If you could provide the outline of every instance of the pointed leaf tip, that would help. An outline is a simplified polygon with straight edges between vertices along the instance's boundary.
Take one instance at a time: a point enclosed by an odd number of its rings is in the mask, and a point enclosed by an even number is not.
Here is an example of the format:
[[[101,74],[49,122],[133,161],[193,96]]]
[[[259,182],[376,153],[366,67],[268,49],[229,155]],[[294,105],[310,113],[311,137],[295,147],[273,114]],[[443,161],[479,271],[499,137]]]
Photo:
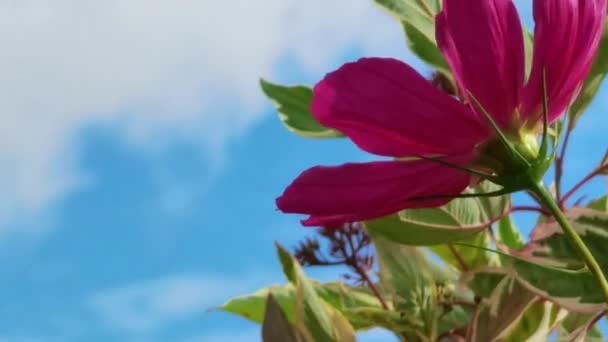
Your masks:
[[[272,83],[260,78],[260,86],[265,95],[274,103],[279,113],[279,116],[284,125],[291,131],[301,136],[311,138],[334,138],[343,136],[341,133],[321,125],[314,117],[310,110],[313,97],[312,88],[300,85],[294,86],[285,86]]]

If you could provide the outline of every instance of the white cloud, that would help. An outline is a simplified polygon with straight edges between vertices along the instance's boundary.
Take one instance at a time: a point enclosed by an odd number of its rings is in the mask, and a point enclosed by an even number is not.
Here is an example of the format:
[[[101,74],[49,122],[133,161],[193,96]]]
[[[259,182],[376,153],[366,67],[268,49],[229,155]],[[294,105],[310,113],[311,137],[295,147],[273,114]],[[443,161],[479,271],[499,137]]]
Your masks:
[[[101,291],[92,295],[89,299],[87,304],[108,328],[132,334],[146,334],[161,330],[179,321],[191,319],[196,315],[204,313],[214,306],[218,306],[228,298],[246,293],[253,292],[264,285],[268,278],[259,275],[254,278],[245,276],[238,279],[207,275],[187,274],[183,275],[174,275],[131,284],[116,288]]]
[[[145,281],[140,281],[118,287],[100,291],[91,295],[87,301],[87,306],[108,329],[119,332],[121,336],[129,336],[135,339],[144,336],[146,340],[154,340],[155,336],[175,324],[191,321],[198,315],[206,313],[211,308],[220,305],[229,298],[247,293],[251,293],[272,282],[273,276],[268,274],[263,275],[259,274],[242,275],[237,278],[204,274],[183,274],[171,275]],[[209,329],[184,339],[183,341],[207,341],[211,342],[252,341],[259,339],[260,332],[258,326],[251,323],[251,327],[244,330]],[[357,334],[360,341],[392,341],[397,339],[390,333],[382,329],[374,329]]]
[[[0,2],[0,42],[3,54],[0,63],[0,183],[3,192],[0,207],[0,222],[38,213],[63,194],[81,184],[82,176],[78,163],[78,135],[82,128],[100,125],[115,127],[131,142],[150,148],[162,146],[177,140],[200,143],[212,154],[220,155],[224,145],[237,137],[261,116],[263,101],[256,86],[259,75],[271,76],[273,68],[281,57],[290,56],[307,71],[319,75],[348,47],[355,44],[374,54],[401,54],[404,50],[399,26],[378,10],[367,0],[257,0],[212,1],[203,0],[6,0]]]

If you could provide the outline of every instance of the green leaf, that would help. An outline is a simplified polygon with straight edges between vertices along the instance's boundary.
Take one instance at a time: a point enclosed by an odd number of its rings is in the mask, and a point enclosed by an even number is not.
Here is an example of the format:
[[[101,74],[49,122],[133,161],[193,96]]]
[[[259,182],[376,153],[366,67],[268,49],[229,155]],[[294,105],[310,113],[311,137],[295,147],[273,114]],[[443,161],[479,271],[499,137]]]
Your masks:
[[[451,296],[451,286],[449,281],[452,275],[440,271],[437,266],[432,264],[420,249],[393,243],[379,235],[370,234],[375,247],[379,264],[381,285],[390,293],[394,309],[404,317],[409,318],[408,325],[421,326],[416,331],[418,338],[424,341],[435,341],[440,332],[439,328],[445,311],[442,301],[448,301]]]
[[[531,71],[533,59],[533,35],[530,31],[529,33],[525,28],[523,28],[524,36],[524,40],[525,62],[525,72],[526,78],[529,77]]]
[[[523,314],[519,320],[509,333],[507,338],[505,338],[504,342],[537,341],[548,341],[551,333],[556,324],[566,316],[566,311],[547,301],[535,301]]]
[[[382,307],[378,299],[367,291],[358,288],[354,288],[341,283],[327,283],[316,287],[317,292],[322,299],[345,316],[353,327],[357,330],[368,329],[379,325],[372,320],[369,320],[368,317],[357,315],[356,310],[361,309],[381,309]]]
[[[278,303],[274,300],[273,296],[269,294],[265,306],[266,307],[264,319],[262,326],[262,338],[263,342],[300,342],[301,338],[292,327],[286,317]]]
[[[235,314],[257,323],[263,323],[267,297],[272,294],[273,298],[281,307],[289,322],[294,322],[295,300],[295,287],[291,284],[287,284],[282,286],[276,285],[264,288],[251,294],[240,296],[230,299],[219,307],[218,309]]]
[[[504,277],[489,297],[483,300],[478,309],[469,328],[467,335],[467,341],[495,341],[503,338],[509,335],[522,317],[524,313],[537,297],[534,293],[530,292],[517,281],[510,277]]]
[[[437,46],[434,39],[430,40],[418,29],[414,26],[403,20],[402,25],[403,29],[406,36],[409,48],[419,58],[440,71],[449,78],[451,74],[450,68],[438,47]],[[453,83],[453,80],[449,80]]]
[[[442,207],[420,209],[404,210],[397,214],[366,222],[366,226],[369,231],[382,236],[394,242],[410,245],[421,246],[432,246],[462,240],[473,236],[480,232],[487,230],[489,224],[506,210],[509,202],[508,196],[496,196],[494,197],[475,197],[457,198]],[[479,186],[466,192],[480,194],[494,191],[498,187],[488,182],[484,182]]]
[[[358,316],[355,310],[364,309],[380,309],[381,306],[377,298],[371,294],[365,289],[348,286],[342,283],[330,283],[320,284],[311,280],[318,295],[328,304],[339,311],[346,316],[355,329],[360,330],[367,329],[377,326],[376,322],[370,320],[365,316]],[[276,285],[264,288],[254,293],[233,298],[229,300],[217,309],[238,315],[257,323],[262,323],[264,315],[267,295],[272,294],[275,300],[281,307],[289,322],[295,323],[295,287],[290,283],[283,285]]]
[[[587,271],[575,250],[571,246],[568,240],[563,234],[559,225],[553,220],[549,220],[538,225],[531,235],[532,241],[521,251],[515,252],[516,256],[503,256],[503,260],[509,261],[511,270],[510,274],[515,274],[518,279],[525,283],[530,290],[559,304],[569,309],[581,312],[587,312],[598,310],[605,302],[593,276]],[[608,270],[608,251],[605,247],[608,242],[608,214],[586,208],[573,208],[565,214],[605,272]],[[496,273],[505,273],[504,269]]]
[[[525,242],[519,230],[515,225],[515,224],[512,220],[510,215],[500,220],[498,224],[498,232],[497,236],[498,240],[508,247],[512,249],[519,249],[524,248]]]
[[[494,220],[505,212],[510,205],[511,200],[509,195],[501,195],[503,196],[478,197],[474,199],[478,201],[481,213],[481,217],[480,222],[484,222]],[[488,181],[484,181],[475,187],[466,191],[465,193],[485,194],[501,190],[502,187]]]
[[[425,209],[417,210],[421,217],[412,218],[415,214],[409,213],[407,218],[403,218],[398,214],[387,216],[383,218],[370,221],[365,223],[367,230],[375,234],[380,235],[392,241],[406,245],[419,246],[429,246],[452,242],[464,239],[486,229],[486,227],[474,225],[468,227],[463,225],[459,227],[456,222],[451,225],[447,225],[433,224],[431,220],[440,221],[443,219],[453,219],[444,208],[437,208],[433,209]]]
[[[435,36],[435,16],[440,12],[440,1],[436,0],[373,0],[380,6],[401,22],[410,50],[421,59],[437,69],[447,75],[451,74],[449,67],[437,46]]]
[[[593,201],[587,205],[587,207],[601,212],[608,213],[608,195],[605,195]]]
[[[453,266],[462,271],[491,264],[495,258],[494,254],[482,249],[474,249],[463,247],[457,244],[452,244],[448,243],[443,245],[432,246],[431,250],[440,257],[445,262]],[[491,222],[504,213],[510,205],[510,195],[502,195],[504,196],[478,197],[474,199],[479,207],[480,213],[479,224],[484,225],[484,222]],[[460,240],[459,242],[465,244],[489,248],[491,245],[491,240],[487,228],[473,235]],[[486,181],[471,189],[465,192],[472,193],[482,194],[494,192],[500,190],[500,187],[490,182]]]
[[[419,31],[421,35],[431,42],[435,43],[435,24],[434,19],[440,8],[440,4],[438,0],[375,0],[373,1],[385,9],[391,14],[401,21],[411,25]]]
[[[494,255],[483,249],[474,249],[461,246],[462,245],[447,243],[449,244],[430,246],[431,251],[441,258],[445,262],[461,271],[467,271],[474,268],[491,264]],[[465,244],[489,248],[491,244],[491,241],[486,229],[472,236],[464,238],[458,242]]]
[[[502,254],[502,259],[505,263],[504,268],[483,268],[473,271],[473,282],[468,282],[477,295],[479,289],[479,285],[494,282],[498,277],[508,275],[515,277],[529,290],[566,308],[578,312],[594,312],[604,307],[604,300],[601,292],[592,274],[586,270],[577,255],[561,232],[559,226],[552,219],[538,225],[532,234],[532,241],[522,250],[512,255]],[[605,247],[608,241],[608,214],[585,208],[575,208],[566,213],[574,228],[581,237],[606,272],[608,264],[608,251]]]
[[[297,260],[286,250],[276,243],[277,252],[286,276],[292,283],[295,287],[295,325],[298,332],[303,336],[305,341],[336,341],[355,342],[355,334],[354,329],[346,318],[336,309],[323,300],[318,294],[314,283],[308,280]]]
[[[271,83],[261,79],[260,84],[264,94],[274,102],[279,114],[280,119],[289,130],[301,136],[312,138],[329,138],[342,137],[342,134],[329,128],[325,127],[318,123],[310,111],[310,107],[313,97],[313,93],[311,88],[304,86],[284,86]]]
[[[520,281],[527,289],[570,310],[578,312],[594,312],[604,307],[604,299],[596,284],[595,279],[590,272],[583,270],[575,271],[541,265],[529,261],[505,254],[502,259],[509,261],[509,265],[503,266],[502,268],[488,267],[475,270],[464,276],[471,288],[478,287],[473,290],[477,293],[485,288],[478,284],[488,284],[508,275]]]
[[[277,252],[287,278],[293,283],[296,288],[295,295],[295,323],[298,330],[303,333],[306,341],[338,341],[338,337],[325,304],[316,292],[313,285],[306,277],[301,267],[295,258],[289,254],[287,250],[276,243]]]
[[[489,298],[492,294],[495,288],[497,288],[505,276],[505,273],[494,273],[488,272],[478,273],[475,271],[464,275],[463,279],[465,279],[469,288],[473,291],[476,297],[483,298]],[[485,268],[481,268],[482,270]]]
[[[573,127],[586,109],[591,103],[598,91],[608,71],[608,22],[606,22],[604,28],[597,52],[592,64],[591,69],[586,79],[578,96],[571,106],[568,113]]]
[[[570,312],[561,323],[558,331],[559,333],[557,341],[566,341],[570,342],[575,341],[593,341],[596,337],[601,339],[602,335],[596,325],[587,331],[587,329],[592,320],[597,316],[597,313],[589,314],[585,314]]]
[[[328,307],[330,318],[331,323],[335,332],[336,341],[343,342],[356,342],[356,335],[354,329],[347,318],[342,315],[339,311],[332,308]]]
[[[398,334],[404,334],[408,336],[408,340],[417,340],[417,332],[421,330],[423,326],[423,324],[419,318],[402,312],[392,311],[375,308],[362,308],[360,309],[353,309],[352,312],[361,317],[366,317],[367,320],[376,322],[376,325]]]
[[[578,255],[577,251],[572,247],[569,241],[563,233],[558,223],[554,220],[549,220],[536,226],[531,235],[531,240],[525,248],[516,254],[529,260],[539,263],[573,269],[579,269],[584,268],[584,264]],[[608,270],[608,253],[605,247],[608,242],[608,214],[588,208],[577,207],[568,211],[566,215],[573,226],[604,270]]]

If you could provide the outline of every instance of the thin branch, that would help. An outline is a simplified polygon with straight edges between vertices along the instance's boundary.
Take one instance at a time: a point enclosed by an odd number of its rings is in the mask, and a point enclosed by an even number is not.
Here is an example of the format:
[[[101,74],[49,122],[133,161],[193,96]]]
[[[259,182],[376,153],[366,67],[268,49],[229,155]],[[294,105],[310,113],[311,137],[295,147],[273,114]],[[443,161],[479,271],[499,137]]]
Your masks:
[[[460,255],[456,250],[452,244],[447,244],[448,248],[450,251],[454,256],[460,267],[463,271],[467,271],[470,269],[469,268]]]
[[[593,170],[564,195],[560,200],[560,206],[563,207],[568,199],[577,191],[583,186],[591,180],[597,176],[608,170],[608,164],[604,165],[600,165]]]
[[[370,289],[372,291],[379,301],[384,310],[389,310],[388,306],[385,301],[383,297],[377,287],[371,279],[368,274],[366,270],[357,265],[356,269],[358,274],[359,274],[366,283]]]
[[[351,253],[349,254],[346,247],[344,243],[339,244],[339,248],[344,258],[344,264],[345,264],[353,268],[355,271],[367,285],[379,301],[384,310],[388,310],[389,308],[380,292],[377,287],[371,279],[368,274],[367,270],[362,267],[361,266],[358,261],[358,257],[357,250],[354,246],[351,236],[350,231],[345,234],[347,237],[347,241],[351,249]],[[346,228],[350,230],[350,227]]]
[[[536,212],[545,216],[551,216],[551,214],[545,209],[541,207],[535,206],[514,206],[512,207],[511,208],[511,212],[526,211]]]
[[[608,313],[608,310],[603,310],[591,321],[589,323],[586,328],[586,332],[587,331],[591,330],[596,323]]]

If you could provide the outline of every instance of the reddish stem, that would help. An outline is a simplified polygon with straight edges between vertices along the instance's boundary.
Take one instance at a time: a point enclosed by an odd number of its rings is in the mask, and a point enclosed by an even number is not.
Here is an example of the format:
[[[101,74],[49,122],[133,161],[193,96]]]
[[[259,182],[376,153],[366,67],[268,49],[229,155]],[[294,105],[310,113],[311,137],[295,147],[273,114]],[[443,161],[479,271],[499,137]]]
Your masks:
[[[461,269],[464,271],[468,271],[470,269],[469,268],[464,261],[460,255],[453,246],[452,244],[447,244],[448,248],[450,251],[454,256]]]
[[[608,313],[608,311],[607,310],[603,310],[605,311],[601,311],[592,321],[590,321],[586,328],[587,331],[591,330],[596,323],[603,317]]]
[[[539,213],[545,216],[550,216],[551,214],[545,209],[541,207],[535,206],[515,206],[511,207],[511,212],[524,211],[530,211]]]
[[[591,180],[602,173],[608,170],[608,165],[600,165],[593,170],[564,195],[560,200],[560,206],[563,207],[568,199],[577,191],[583,186]]]
[[[354,245],[351,234],[346,234],[348,243],[351,250],[350,256],[344,244],[340,244],[340,249],[344,258],[344,263],[352,267],[355,271],[368,286],[377,298],[384,310],[388,310],[389,308],[380,292],[377,287],[369,276],[366,269],[362,268],[359,264],[357,257],[358,249]]]
[[[361,268],[362,267],[358,266],[356,268],[357,272],[367,284],[370,289],[378,299],[383,309],[387,310],[389,309],[383,297],[377,287],[368,275],[366,270]]]

